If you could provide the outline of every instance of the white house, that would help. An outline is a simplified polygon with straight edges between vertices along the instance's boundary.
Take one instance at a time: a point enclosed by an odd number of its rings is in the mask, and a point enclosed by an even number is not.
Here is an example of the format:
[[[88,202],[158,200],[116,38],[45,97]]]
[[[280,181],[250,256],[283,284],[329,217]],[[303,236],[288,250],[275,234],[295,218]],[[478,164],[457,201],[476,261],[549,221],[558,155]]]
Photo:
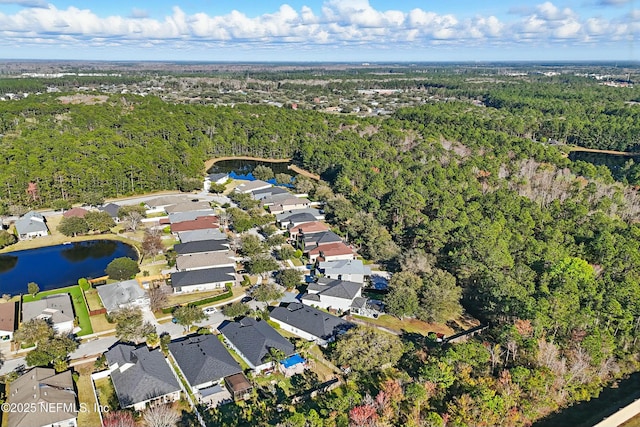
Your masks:
[[[270,312],[270,320],[274,321],[284,330],[309,341],[313,341],[322,346],[334,340],[336,335],[340,334],[354,325],[338,317],[312,307],[297,303],[289,303],[288,305],[276,307]]]
[[[227,283],[234,284],[236,280],[235,267],[217,267],[177,272],[171,274],[171,285],[175,293],[181,293],[199,291],[203,291],[219,289],[224,289]]]
[[[47,236],[49,233],[45,218],[39,212],[31,211],[21,217],[15,222],[15,226],[18,237],[21,240],[27,240],[39,237]]]
[[[102,302],[108,313],[125,307],[146,306],[149,304],[149,297],[145,291],[140,286],[136,279],[98,286],[96,288]]]
[[[353,259],[345,259],[347,260],[324,261],[319,262],[316,270],[327,278],[339,280],[343,280],[360,283],[364,283],[366,277],[372,275],[369,267],[364,265],[363,260]]]
[[[360,283],[325,278],[321,278],[315,283],[310,283],[307,289],[307,293],[303,295],[301,300],[303,304],[322,308],[328,310],[336,310],[340,312],[345,312],[349,310],[355,298],[360,297],[361,293],[362,284]]]
[[[22,306],[22,321],[25,322],[36,318],[48,320],[56,332],[63,334],[72,332],[74,328],[74,321],[75,317],[70,295],[67,293],[62,294],[56,294],[43,297],[39,300],[25,303]]]

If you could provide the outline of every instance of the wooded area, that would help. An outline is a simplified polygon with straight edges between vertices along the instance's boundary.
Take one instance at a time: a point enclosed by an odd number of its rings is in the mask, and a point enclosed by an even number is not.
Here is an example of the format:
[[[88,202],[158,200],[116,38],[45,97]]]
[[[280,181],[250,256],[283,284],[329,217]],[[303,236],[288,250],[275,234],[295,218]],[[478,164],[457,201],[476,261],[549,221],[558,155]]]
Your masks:
[[[318,412],[328,425],[345,425],[347,417],[382,417],[393,426],[448,421],[453,425],[526,425],[565,405],[594,396],[613,379],[638,369],[640,304],[640,199],[635,189],[615,181],[609,169],[567,160],[561,148],[539,142],[552,139],[597,148],[637,151],[640,138],[640,106],[627,102],[640,99],[637,89],[618,91],[571,77],[504,84],[470,84],[452,77],[438,84],[438,92],[458,96],[458,100],[439,100],[400,110],[388,118],[362,118],[253,105],[220,106],[169,104],[151,96],[117,95],[100,105],[63,105],[51,94],[3,104],[0,120],[0,193],[5,212],[48,206],[60,199],[79,202],[96,195],[110,197],[178,187],[201,174],[204,159],[224,155],[246,155],[294,159],[300,166],[320,175],[332,188],[313,183],[310,193],[326,203],[326,217],[368,258],[388,264],[390,268],[412,276],[412,291],[393,296],[398,313],[433,319],[439,308],[424,303],[429,294],[445,286],[448,295],[462,295],[463,309],[492,326],[488,334],[464,344],[440,346],[422,337],[406,337],[397,369],[379,371],[374,361],[356,361],[372,369],[358,373],[356,384],[299,408],[300,413]],[[237,414],[237,420],[251,425],[282,416],[265,407]],[[632,164],[619,180],[638,184],[638,169]],[[296,414],[287,414],[281,422],[296,426]],[[377,399],[387,399],[388,412],[379,411]],[[488,106],[473,105],[472,99],[481,100]]]

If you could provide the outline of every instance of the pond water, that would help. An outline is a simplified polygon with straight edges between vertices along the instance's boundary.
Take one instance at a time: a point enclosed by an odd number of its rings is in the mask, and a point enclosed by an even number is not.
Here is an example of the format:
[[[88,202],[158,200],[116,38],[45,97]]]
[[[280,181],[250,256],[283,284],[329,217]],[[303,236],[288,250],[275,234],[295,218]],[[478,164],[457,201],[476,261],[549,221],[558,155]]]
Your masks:
[[[0,254],[0,294],[9,294],[14,295],[27,292],[27,283],[32,282],[38,283],[40,290],[49,290],[76,284],[79,278],[93,278],[103,276],[106,267],[114,258],[127,257],[137,260],[137,251],[129,245],[116,240],[94,240],[5,253]]]
[[[569,154],[569,159],[573,161],[580,160],[593,164],[597,166],[603,165],[609,168],[615,176],[618,170],[619,170],[624,166],[627,161],[632,160],[635,162],[640,162],[640,156],[628,156],[617,154],[577,151],[571,151]]]
[[[232,160],[222,160],[215,163],[207,172],[210,173],[228,173],[231,179],[251,180],[249,181],[256,180],[252,173],[256,166],[260,165],[269,167],[273,170],[274,174],[284,173],[289,175],[293,178],[297,174],[287,168],[290,163],[284,162],[275,163],[253,160],[234,159]],[[267,181],[275,185],[275,179]]]

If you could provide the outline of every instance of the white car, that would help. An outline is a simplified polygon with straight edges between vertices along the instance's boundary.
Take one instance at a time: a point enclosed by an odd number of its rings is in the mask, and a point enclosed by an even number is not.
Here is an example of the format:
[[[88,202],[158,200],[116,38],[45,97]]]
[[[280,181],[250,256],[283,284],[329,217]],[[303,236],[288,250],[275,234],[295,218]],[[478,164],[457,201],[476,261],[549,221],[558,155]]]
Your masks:
[[[203,313],[207,315],[216,313],[217,311],[218,310],[214,307],[208,307],[203,309]]]

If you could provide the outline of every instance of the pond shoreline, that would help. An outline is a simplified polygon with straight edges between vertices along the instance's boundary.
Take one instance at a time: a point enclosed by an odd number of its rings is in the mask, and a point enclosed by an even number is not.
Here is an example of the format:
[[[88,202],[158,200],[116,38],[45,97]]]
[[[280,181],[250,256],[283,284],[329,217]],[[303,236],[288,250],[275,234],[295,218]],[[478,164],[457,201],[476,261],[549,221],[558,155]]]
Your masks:
[[[278,159],[258,157],[248,156],[226,156],[222,157],[211,158],[205,162],[205,173],[218,162],[225,161],[242,160],[255,161],[269,163],[291,163],[291,158]],[[294,164],[290,164],[287,168],[299,174],[318,181],[322,178],[318,175],[303,169]]]

